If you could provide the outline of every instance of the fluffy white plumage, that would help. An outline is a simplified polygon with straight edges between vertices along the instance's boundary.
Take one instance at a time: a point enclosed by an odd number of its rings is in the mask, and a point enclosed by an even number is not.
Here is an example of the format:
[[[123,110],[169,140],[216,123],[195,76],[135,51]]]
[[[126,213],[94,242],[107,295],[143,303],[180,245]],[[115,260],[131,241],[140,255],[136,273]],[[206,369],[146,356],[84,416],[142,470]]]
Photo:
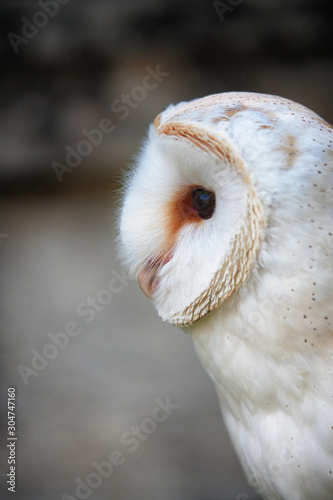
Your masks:
[[[329,124],[305,107],[286,99],[267,95],[233,92],[215,95],[169,107],[155,119],[127,187],[120,220],[121,253],[125,264],[139,280],[142,289],[154,302],[160,316],[165,320],[189,329],[199,358],[215,384],[225,422],[249,481],[264,498],[272,500],[333,500],[333,338],[332,247],[333,131]],[[203,191],[209,198],[209,217],[204,217],[195,201]]]

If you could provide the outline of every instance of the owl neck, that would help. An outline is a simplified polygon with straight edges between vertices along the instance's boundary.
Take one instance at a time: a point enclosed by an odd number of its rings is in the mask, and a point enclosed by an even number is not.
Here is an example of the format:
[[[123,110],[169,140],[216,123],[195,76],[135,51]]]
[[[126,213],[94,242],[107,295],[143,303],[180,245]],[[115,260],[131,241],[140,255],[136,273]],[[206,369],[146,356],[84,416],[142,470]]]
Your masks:
[[[316,365],[317,354],[321,347],[316,336],[309,330],[305,334],[303,328],[301,335],[291,327],[286,334],[284,321],[278,304],[275,305],[274,314],[270,313],[268,301],[263,305],[267,307],[265,315],[260,313],[253,306],[250,315],[245,304],[238,303],[241,299],[236,297],[229,300],[227,305],[212,312],[193,325],[190,329],[197,353],[202,364],[214,382],[223,406],[223,399],[236,418],[240,411],[240,404],[247,407],[252,414],[264,407],[269,411],[281,407],[283,411],[290,411],[293,404],[302,401],[305,389],[309,391],[309,379],[318,386],[322,383],[314,378],[320,371]],[[312,351],[309,355],[308,343],[312,344]],[[304,333],[307,337],[307,343],[303,340]],[[244,322],[244,315],[248,319]]]

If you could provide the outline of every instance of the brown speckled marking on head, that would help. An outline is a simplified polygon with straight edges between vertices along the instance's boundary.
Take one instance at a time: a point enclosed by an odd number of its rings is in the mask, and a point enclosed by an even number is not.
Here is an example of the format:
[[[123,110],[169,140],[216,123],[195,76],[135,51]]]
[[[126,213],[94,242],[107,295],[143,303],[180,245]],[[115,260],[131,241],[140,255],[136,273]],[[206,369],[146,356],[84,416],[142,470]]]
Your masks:
[[[224,112],[220,115],[216,117],[213,118],[211,122],[215,124],[221,121],[227,121],[231,119],[234,115],[240,112],[245,110],[247,108],[243,105],[237,105],[230,108],[226,108]]]
[[[279,103],[281,105],[294,107],[298,110],[306,110],[307,108],[290,100],[276,96],[255,93],[235,92],[228,92],[230,93],[215,94],[198,99],[197,100],[183,103],[177,106],[177,113],[169,119],[174,119],[181,114],[197,110],[224,105],[226,111],[238,108],[240,112],[242,107],[251,110],[260,110],[260,104],[264,104],[267,112],[267,104]]]
[[[233,107],[226,110],[225,114],[230,117],[231,117],[237,113],[246,109],[246,105],[245,107],[244,104],[238,104],[240,105],[233,106]]]
[[[315,122],[328,128],[332,127],[318,115],[304,106],[288,99],[277,96],[256,93],[242,92],[229,92],[225,93],[215,94],[187,102],[180,103],[168,112],[166,117],[163,111],[160,122],[163,125],[169,122],[175,121],[186,120],[186,115],[195,112],[199,112],[195,118],[196,123],[204,121],[208,110],[212,112],[216,109],[216,116],[212,122],[224,121],[232,118],[233,115],[244,110],[257,111],[264,114],[271,119],[277,119],[280,113],[293,115],[302,114],[305,119],[310,119]],[[204,111],[202,118],[200,111]]]
[[[285,141],[276,149],[281,150],[285,153],[286,157],[286,167],[289,168],[293,167],[297,158],[299,154],[299,151],[297,147],[297,141],[296,137],[290,134],[288,134],[285,139]]]
[[[316,117],[318,124],[320,124],[324,125],[324,126],[329,128],[332,129],[332,125],[322,118],[320,116],[316,115]]]

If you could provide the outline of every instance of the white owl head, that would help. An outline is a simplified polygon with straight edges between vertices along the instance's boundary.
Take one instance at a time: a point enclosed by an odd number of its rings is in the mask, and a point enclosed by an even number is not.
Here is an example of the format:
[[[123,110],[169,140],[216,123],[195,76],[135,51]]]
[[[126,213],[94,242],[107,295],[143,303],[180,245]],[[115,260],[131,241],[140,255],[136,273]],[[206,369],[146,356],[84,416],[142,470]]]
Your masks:
[[[238,289],[251,273],[264,235],[268,210],[274,203],[274,194],[285,182],[283,174],[297,159],[299,149],[292,130],[301,123],[300,115],[318,117],[304,107],[286,99],[265,95],[233,92],[215,95],[169,107],[157,117],[151,126],[135,168],[128,181],[120,219],[120,238],[122,259],[131,273],[138,278],[142,289],[153,301],[162,319],[178,325],[188,325],[196,321],[228,299]],[[267,170],[273,163],[279,167]]]

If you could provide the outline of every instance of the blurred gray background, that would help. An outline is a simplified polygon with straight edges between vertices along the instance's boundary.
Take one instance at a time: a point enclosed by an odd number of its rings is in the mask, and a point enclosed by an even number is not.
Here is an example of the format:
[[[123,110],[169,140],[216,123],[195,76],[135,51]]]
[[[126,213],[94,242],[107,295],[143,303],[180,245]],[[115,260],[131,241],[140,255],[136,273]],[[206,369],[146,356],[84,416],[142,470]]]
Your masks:
[[[7,491],[7,387],[17,388],[17,499],[44,500],[90,498],[98,500],[245,500],[258,498],[247,484],[222,422],[213,386],[196,358],[190,336],[160,321],[153,308],[134,281],[116,281],[117,292],[105,292],[111,279],[121,272],[115,247],[118,194],[122,172],[130,163],[151,120],[169,104],[222,91],[239,90],[277,94],[302,103],[333,122],[332,85],[332,23],[328,0],[244,0],[219,2],[188,0],[79,0],[2,0],[0,7],[0,52],[2,60],[0,106],[0,161],[1,348],[1,498],[13,498]],[[113,450],[118,450],[123,460],[108,477],[99,476],[93,463],[106,462]],[[168,399],[175,407],[163,422],[151,422],[158,400],[164,402]],[[77,336],[60,335],[72,321],[81,329]],[[163,75],[149,78],[150,90],[142,87],[150,70]],[[55,336],[63,339],[62,348],[49,346]],[[136,426],[141,426],[141,438],[133,438]],[[107,133],[91,132],[107,125]]]

